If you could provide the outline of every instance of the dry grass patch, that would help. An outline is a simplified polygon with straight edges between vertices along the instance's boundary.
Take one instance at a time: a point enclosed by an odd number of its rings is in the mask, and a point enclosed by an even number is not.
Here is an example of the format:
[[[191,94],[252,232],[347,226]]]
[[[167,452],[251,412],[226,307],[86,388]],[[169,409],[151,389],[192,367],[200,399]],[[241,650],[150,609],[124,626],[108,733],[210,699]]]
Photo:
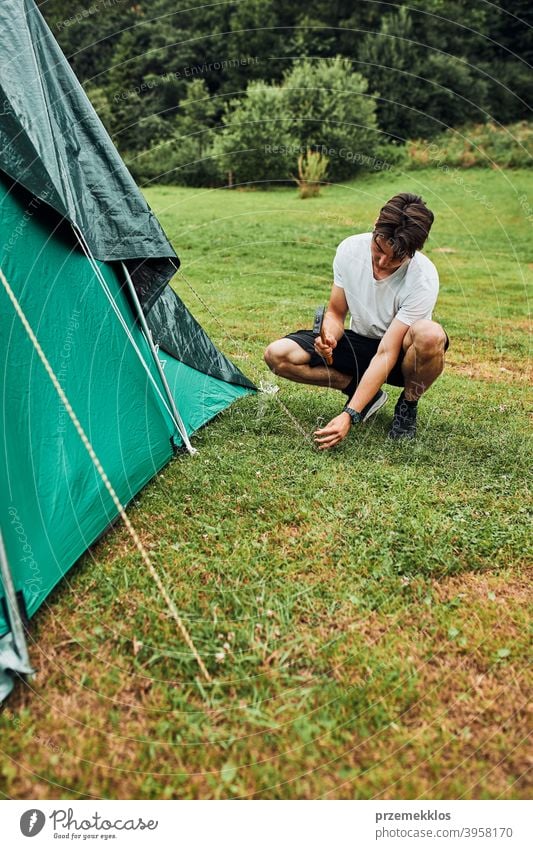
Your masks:
[[[484,361],[468,359],[460,360],[447,356],[446,361],[446,368],[457,374],[477,380],[501,383],[520,383],[530,385],[533,378],[533,369],[529,364],[509,359],[492,361],[488,359]]]

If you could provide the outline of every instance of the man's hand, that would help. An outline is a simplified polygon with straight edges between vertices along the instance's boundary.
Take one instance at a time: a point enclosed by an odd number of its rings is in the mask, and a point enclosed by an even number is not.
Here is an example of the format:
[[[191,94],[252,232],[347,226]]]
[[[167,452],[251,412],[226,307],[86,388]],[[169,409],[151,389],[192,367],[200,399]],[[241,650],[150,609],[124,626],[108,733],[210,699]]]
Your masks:
[[[322,429],[315,431],[315,442],[318,449],[323,450],[331,448],[340,443],[347,435],[351,427],[351,419],[349,413],[343,412],[333,419]]]
[[[315,351],[327,361],[331,362],[333,350],[337,345],[337,339],[330,333],[324,332],[324,329],[321,335],[317,336],[314,343]]]

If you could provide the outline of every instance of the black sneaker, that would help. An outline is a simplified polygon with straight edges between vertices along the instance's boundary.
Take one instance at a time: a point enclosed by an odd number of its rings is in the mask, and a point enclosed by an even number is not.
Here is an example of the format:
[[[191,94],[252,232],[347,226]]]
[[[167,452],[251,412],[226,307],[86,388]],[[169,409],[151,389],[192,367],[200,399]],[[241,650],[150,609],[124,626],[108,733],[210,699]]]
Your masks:
[[[391,428],[388,435],[390,439],[396,440],[401,439],[414,439],[416,435],[417,402],[410,402],[406,401],[403,390],[396,404]]]
[[[388,400],[388,396],[386,392],[380,389],[367,405],[366,405],[361,412],[363,422],[365,422],[381,408]]]

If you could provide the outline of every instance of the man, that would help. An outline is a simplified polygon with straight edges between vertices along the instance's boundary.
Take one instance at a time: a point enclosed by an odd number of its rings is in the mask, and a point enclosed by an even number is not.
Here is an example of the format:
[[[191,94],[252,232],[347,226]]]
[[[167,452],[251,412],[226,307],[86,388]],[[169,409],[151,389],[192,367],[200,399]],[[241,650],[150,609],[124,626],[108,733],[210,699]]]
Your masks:
[[[322,335],[317,337],[310,330],[300,330],[270,344],[265,351],[265,361],[273,372],[293,381],[338,389],[347,395],[348,401],[340,414],[315,433],[315,442],[320,449],[329,449],[340,443],[353,427],[359,427],[387,402],[387,394],[380,388],[384,382],[404,388],[396,405],[389,436],[392,440],[415,438],[418,400],[442,372],[449,339],[443,328],[432,320],[432,312],[438,296],[439,282],[436,268],[428,258],[419,252],[428,237],[434,217],[420,196],[402,192],[390,199],[380,211],[373,232],[347,237],[338,247],[333,265],[334,282],[328,307],[324,317]],[[344,325],[348,311],[351,317],[350,329],[345,330]]]

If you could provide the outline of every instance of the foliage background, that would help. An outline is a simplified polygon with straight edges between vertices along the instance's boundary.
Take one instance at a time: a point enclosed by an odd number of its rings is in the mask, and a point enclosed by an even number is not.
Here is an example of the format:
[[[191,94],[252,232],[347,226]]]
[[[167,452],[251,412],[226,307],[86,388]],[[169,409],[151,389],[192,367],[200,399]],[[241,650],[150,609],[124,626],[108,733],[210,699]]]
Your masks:
[[[492,123],[496,127],[530,119],[532,43],[530,32],[533,13],[529,0],[488,3],[463,0],[428,0],[417,8],[406,2],[362,2],[315,0],[305,3],[276,0],[243,0],[210,5],[162,0],[147,3],[95,0],[91,5],[48,0],[39,6],[137,180],[202,185],[269,183],[292,178],[300,149],[329,147],[329,180],[343,180],[373,166],[371,161],[384,158],[390,163],[409,160],[407,140],[431,140],[451,128],[462,128]],[[507,143],[516,154],[494,160],[501,165],[530,165],[532,149],[508,133]],[[283,154],[272,153],[271,146],[283,148]],[[486,164],[482,156],[468,164]]]

